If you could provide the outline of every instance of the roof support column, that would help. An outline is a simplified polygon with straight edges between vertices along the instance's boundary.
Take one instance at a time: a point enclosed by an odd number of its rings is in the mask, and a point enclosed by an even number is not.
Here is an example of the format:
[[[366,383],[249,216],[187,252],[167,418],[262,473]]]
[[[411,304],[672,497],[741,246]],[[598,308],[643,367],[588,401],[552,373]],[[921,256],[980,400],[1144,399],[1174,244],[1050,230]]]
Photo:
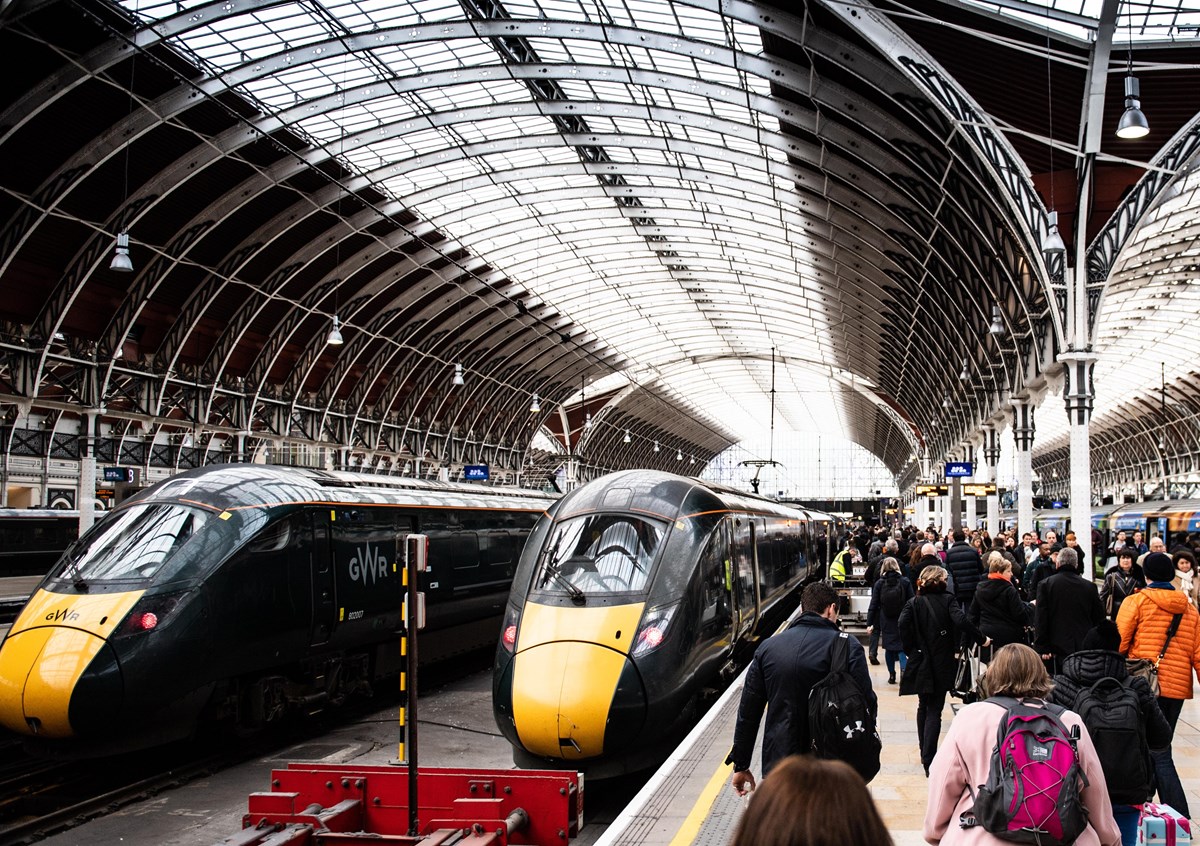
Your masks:
[[[1058,357],[1064,365],[1065,386],[1064,397],[1069,420],[1070,442],[1069,477],[1071,525],[1083,554],[1081,567],[1088,578],[1095,578],[1092,568],[1091,497],[1091,464],[1088,426],[1094,403],[1094,387],[1092,379],[1096,358],[1091,352],[1067,352]]]
[[[1064,398],[1070,426],[1069,480],[1071,524],[1082,552],[1081,569],[1093,579],[1091,520],[1091,469],[1088,427],[1094,400],[1093,371],[1096,357],[1092,350],[1091,336],[1093,313],[1089,290],[1090,282],[1102,287],[1105,278],[1089,279],[1087,245],[1087,221],[1094,199],[1095,163],[1101,148],[1105,91],[1108,77],[1107,70],[1121,0],[1103,0],[1098,18],[1097,32],[1088,68],[1087,93],[1081,117],[1081,156],[1077,165],[1078,194],[1072,244],[1075,261],[1073,268],[1063,256],[1063,280],[1066,290],[1065,352],[1058,359],[1064,367],[1065,383]]]
[[[76,500],[79,514],[79,532],[80,536],[93,526],[95,519],[96,476],[97,472],[96,451],[96,442],[99,413],[98,409],[86,409],[83,414],[80,423],[82,428],[80,442],[80,470]]]
[[[968,533],[973,532],[977,527],[977,498],[974,496],[964,496],[964,503],[965,516],[963,525]],[[969,445],[963,448],[963,460],[974,464],[974,447]],[[969,481],[974,481],[973,475]]]
[[[915,523],[922,531],[929,525],[929,496],[921,495],[916,498],[914,515],[915,517]]]
[[[988,425],[983,430],[984,443],[982,451],[987,468],[986,481],[994,486],[997,482],[997,469],[1000,453],[999,435],[994,426]],[[995,490],[987,496],[987,530],[989,535],[994,538],[1000,533],[998,485]]]
[[[1014,399],[1012,405],[1014,416],[1013,432],[1017,451],[1018,520],[1017,526],[1020,533],[1033,532],[1032,497],[1032,448],[1035,428],[1034,421],[1034,408],[1029,398]]]

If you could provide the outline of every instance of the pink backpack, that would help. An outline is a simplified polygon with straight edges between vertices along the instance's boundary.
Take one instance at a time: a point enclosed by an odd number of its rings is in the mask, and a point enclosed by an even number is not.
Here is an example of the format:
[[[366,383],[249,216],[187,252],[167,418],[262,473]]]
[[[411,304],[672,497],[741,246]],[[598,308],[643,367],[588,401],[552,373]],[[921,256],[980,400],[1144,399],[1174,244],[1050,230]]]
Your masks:
[[[986,700],[1007,709],[998,727],[997,742],[992,754],[987,782],[971,793],[974,803],[971,810],[961,815],[960,826],[965,829],[979,825],[999,839],[1042,846],[1066,846],[1073,843],[1088,826],[1087,814],[1079,792],[1087,783],[1080,764],[1077,750],[1078,728],[1067,729],[1060,719],[1065,709],[1047,702],[1038,707],[1007,697],[993,697]]]

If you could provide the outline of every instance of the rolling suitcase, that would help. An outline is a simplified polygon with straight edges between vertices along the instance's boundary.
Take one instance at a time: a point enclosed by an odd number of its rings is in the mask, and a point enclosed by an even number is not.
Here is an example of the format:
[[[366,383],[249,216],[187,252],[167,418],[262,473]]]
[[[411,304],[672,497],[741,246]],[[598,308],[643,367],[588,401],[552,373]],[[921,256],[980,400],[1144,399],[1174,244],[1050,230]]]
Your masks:
[[[1181,815],[1170,806],[1149,802],[1142,805],[1138,825],[1137,846],[1186,846],[1193,843],[1190,828],[1190,821]]]

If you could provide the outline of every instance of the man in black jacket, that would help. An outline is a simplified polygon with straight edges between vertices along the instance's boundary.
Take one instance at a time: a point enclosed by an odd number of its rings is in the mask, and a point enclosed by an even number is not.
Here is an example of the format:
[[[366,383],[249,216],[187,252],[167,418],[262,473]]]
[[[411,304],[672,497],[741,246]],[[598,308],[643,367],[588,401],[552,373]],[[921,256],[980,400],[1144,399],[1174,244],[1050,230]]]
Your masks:
[[[1058,552],[1057,573],[1038,582],[1037,592],[1035,633],[1035,648],[1053,671],[1057,671],[1067,656],[1082,649],[1084,639],[1090,630],[1104,619],[1104,613],[1095,584],[1080,575],[1078,555],[1071,547],[1065,547]]]
[[[970,607],[976,587],[984,577],[984,571],[980,554],[967,542],[965,532],[961,527],[953,531],[954,542],[947,553],[944,565],[953,577],[955,597],[964,610]]]
[[[838,628],[838,596],[831,587],[823,583],[812,583],[804,589],[801,600],[803,614],[784,631],[769,638],[760,645],[751,663],[742,692],[734,735],[733,747],[726,761],[735,767],[731,782],[739,795],[754,789],[756,782],[749,769],[759,725],[765,708],[767,712],[762,755],[763,775],[768,774],[774,765],[789,755],[809,753],[811,746],[808,719],[808,700],[811,687],[828,675],[830,650],[833,640],[841,635]],[[850,672],[874,711],[877,705],[863,648],[851,638],[849,653]]]
[[[1049,701],[1081,713],[1098,751],[1116,822],[1121,830],[1124,842],[1133,843],[1136,838],[1139,805],[1151,799],[1154,792],[1154,765],[1149,750],[1170,747],[1172,729],[1145,679],[1128,675],[1125,656],[1119,653],[1121,638],[1116,625],[1105,619],[1085,636],[1081,650],[1071,655],[1063,662],[1062,673],[1055,676]],[[1080,696],[1102,680],[1129,688],[1136,697],[1139,706],[1134,714],[1123,708],[1108,709],[1100,717],[1101,723],[1097,726],[1095,712],[1080,706]],[[1122,738],[1125,742],[1104,742],[1106,728],[1118,729],[1107,733],[1107,739]],[[1134,552],[1132,548],[1127,551],[1131,560]]]

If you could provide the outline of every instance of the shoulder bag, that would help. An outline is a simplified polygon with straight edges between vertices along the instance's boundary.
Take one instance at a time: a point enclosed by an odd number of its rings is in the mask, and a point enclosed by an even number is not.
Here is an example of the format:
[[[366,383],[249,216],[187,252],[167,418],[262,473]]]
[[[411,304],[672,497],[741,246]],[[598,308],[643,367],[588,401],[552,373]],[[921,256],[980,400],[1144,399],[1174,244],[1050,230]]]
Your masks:
[[[1183,614],[1175,614],[1168,630],[1165,642],[1157,658],[1153,661],[1143,658],[1135,659],[1127,658],[1127,672],[1132,677],[1140,677],[1146,680],[1152,693],[1157,698],[1160,694],[1160,688],[1158,674],[1158,667],[1180,625]]]

